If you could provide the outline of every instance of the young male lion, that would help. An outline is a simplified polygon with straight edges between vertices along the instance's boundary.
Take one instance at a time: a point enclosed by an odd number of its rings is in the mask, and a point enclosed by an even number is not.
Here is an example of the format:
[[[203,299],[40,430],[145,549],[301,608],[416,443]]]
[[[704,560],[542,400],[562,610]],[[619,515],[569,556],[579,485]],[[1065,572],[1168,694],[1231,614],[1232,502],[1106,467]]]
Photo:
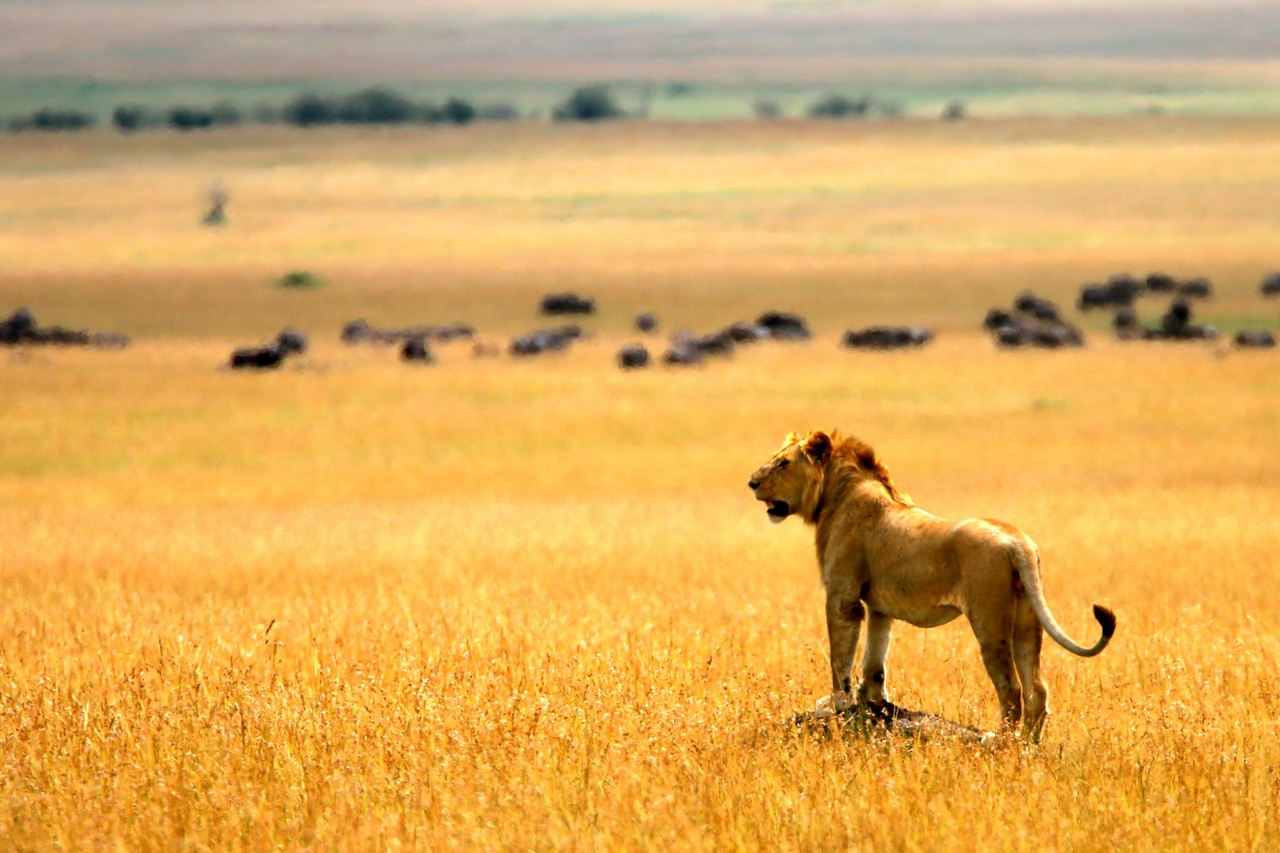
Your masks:
[[[816,528],[817,552],[825,591],[834,705],[841,711],[853,705],[851,673],[862,620],[868,622],[858,699],[873,705],[884,704],[885,665],[894,618],[927,629],[966,615],[979,643],[983,661],[999,695],[1005,731],[1015,729],[1021,717],[1023,736],[1038,742],[1047,714],[1048,691],[1038,670],[1043,630],[1070,652],[1087,658],[1105,649],[1117,626],[1113,612],[1097,604],[1093,610],[1103,634],[1091,648],[1075,643],[1054,620],[1041,590],[1038,549],[1029,537],[1011,525],[991,520],[945,521],[919,508],[896,486],[871,447],[854,438],[814,430],[806,438],[792,432],[777,452],[751,476],[749,485],[774,524],[794,514]]]

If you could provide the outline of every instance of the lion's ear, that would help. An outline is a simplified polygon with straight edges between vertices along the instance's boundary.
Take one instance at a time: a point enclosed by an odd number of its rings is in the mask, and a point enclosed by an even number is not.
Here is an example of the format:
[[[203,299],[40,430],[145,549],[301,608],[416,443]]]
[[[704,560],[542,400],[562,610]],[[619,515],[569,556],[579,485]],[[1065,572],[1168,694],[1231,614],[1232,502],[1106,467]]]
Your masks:
[[[814,462],[820,465],[825,464],[832,451],[832,440],[826,432],[820,431],[813,431],[806,439],[802,449]]]

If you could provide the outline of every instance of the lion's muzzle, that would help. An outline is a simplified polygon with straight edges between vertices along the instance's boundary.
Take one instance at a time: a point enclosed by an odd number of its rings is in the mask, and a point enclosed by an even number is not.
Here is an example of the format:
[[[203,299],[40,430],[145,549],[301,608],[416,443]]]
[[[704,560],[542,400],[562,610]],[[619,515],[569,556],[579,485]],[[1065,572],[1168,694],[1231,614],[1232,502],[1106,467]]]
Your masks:
[[[774,489],[770,487],[764,487],[767,471],[761,469],[749,480],[748,485],[752,490],[756,499],[766,504],[766,512],[771,522],[778,523],[787,518],[792,512],[790,502],[773,497]]]
[[[777,500],[767,501],[767,513],[772,523],[779,523],[791,514],[791,508],[788,502]]]

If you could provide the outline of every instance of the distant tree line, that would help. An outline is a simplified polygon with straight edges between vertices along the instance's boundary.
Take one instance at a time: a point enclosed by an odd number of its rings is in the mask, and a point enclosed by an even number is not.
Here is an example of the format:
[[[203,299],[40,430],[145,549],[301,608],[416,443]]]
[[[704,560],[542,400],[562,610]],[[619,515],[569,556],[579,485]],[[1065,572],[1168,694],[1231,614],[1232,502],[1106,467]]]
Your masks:
[[[813,118],[830,119],[866,118],[876,116],[890,118],[901,117],[905,112],[904,107],[896,101],[886,100],[869,95],[863,95],[853,98],[837,94],[828,94],[821,97],[808,108],[808,115]],[[965,118],[967,114],[967,107],[962,100],[953,100],[944,105],[941,116],[944,120],[953,121]],[[763,118],[770,117],[762,114],[758,104],[756,114]]]
[[[162,128],[189,131],[249,124],[284,124],[304,128],[329,125],[468,124],[477,121],[514,121],[522,117],[518,109],[508,104],[478,105],[462,97],[451,96],[441,103],[415,101],[387,87],[371,87],[348,95],[334,96],[305,92],[281,106],[259,105],[247,111],[224,99],[208,106],[179,105],[160,110],[139,104],[116,105],[109,118],[113,128],[126,133]],[[621,107],[609,86],[597,84],[577,88],[550,112],[554,121],[595,122],[635,116]],[[809,106],[807,113],[811,118],[836,119],[900,116],[904,108],[896,102],[863,95],[853,98],[838,94],[826,94]],[[75,131],[96,126],[99,117],[91,113],[73,109],[42,108],[27,115],[11,118],[3,124],[11,131]],[[772,99],[757,99],[752,108],[759,119],[776,119],[784,115],[781,106]],[[945,106],[942,117],[953,120],[966,116],[964,102],[953,101]],[[648,106],[638,112],[643,117]]]
[[[24,131],[28,130],[45,131],[68,131],[85,129],[96,125],[96,117],[91,114],[75,110],[51,108],[42,108],[27,115],[13,118],[6,122],[6,127],[11,131]]]
[[[119,104],[110,113],[110,124],[122,133],[164,128],[187,131],[251,124],[284,124],[303,127],[343,124],[361,125],[388,124],[468,124],[474,121],[509,121],[521,118],[520,112],[512,105],[502,103],[481,105],[457,96],[450,97],[441,103],[414,101],[388,88],[371,87],[349,95],[329,96],[309,92],[300,94],[282,106],[259,105],[247,111],[228,101],[220,101],[210,106],[179,105],[159,109],[139,104]],[[10,118],[3,124],[11,131],[68,131],[89,128],[99,123],[96,114],[78,110],[42,108],[28,115]]]

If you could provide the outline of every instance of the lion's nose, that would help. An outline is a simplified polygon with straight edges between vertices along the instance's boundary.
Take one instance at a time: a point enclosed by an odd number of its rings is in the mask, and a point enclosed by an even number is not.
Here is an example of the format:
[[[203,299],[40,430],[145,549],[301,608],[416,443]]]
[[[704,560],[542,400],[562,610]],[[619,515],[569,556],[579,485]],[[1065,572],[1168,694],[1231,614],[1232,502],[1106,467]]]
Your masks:
[[[760,485],[759,481],[751,480],[748,484],[749,488],[753,490],[757,489]]]

